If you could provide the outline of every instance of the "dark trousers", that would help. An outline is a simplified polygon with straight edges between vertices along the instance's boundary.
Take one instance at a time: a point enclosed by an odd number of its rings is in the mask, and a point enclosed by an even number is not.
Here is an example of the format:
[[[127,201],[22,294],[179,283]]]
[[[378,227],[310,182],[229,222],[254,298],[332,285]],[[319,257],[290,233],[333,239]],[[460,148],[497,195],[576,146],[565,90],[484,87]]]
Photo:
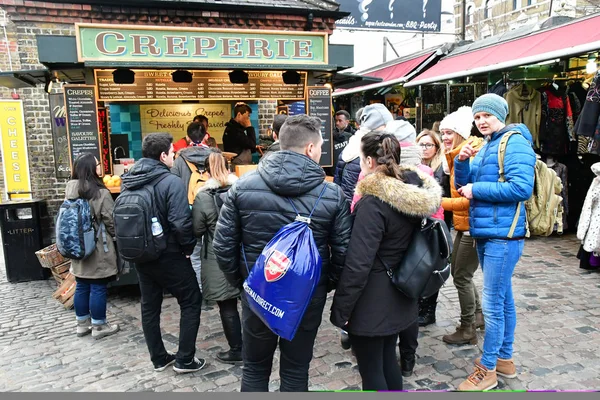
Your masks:
[[[410,358],[414,357],[416,350],[418,346],[418,335],[419,329],[418,320],[414,320],[416,321],[404,330],[399,333],[399,342],[398,344],[400,356],[401,358],[405,357]]]
[[[142,324],[145,338],[150,354],[152,362],[157,365],[164,361],[167,354],[162,338],[160,327],[160,317],[163,298],[163,289],[167,289],[177,300],[181,311],[180,322],[179,347],[176,357],[180,363],[188,363],[193,360],[196,349],[196,342],[200,321],[202,297],[190,260],[182,254],[174,253],[165,253],[155,262],[137,265],[137,270],[142,298],[141,302]]]
[[[362,390],[402,390],[403,386],[402,376],[396,355],[395,348],[397,335],[393,335],[381,337],[372,337],[358,336],[350,334],[353,350],[354,350],[362,380]]]
[[[321,321],[326,299],[325,297],[313,298],[307,308],[297,331],[292,341],[288,341],[279,337],[271,331],[249,307],[243,294],[242,299],[243,342],[243,360],[244,364],[241,388],[241,392],[268,392],[269,380],[272,369],[273,356],[278,345],[280,350],[280,392],[304,392],[308,391],[309,366],[313,356],[314,343]]]
[[[236,298],[226,300],[217,302],[224,332],[229,346],[232,351],[240,352],[242,349],[242,333],[240,317],[237,306],[237,298]]]

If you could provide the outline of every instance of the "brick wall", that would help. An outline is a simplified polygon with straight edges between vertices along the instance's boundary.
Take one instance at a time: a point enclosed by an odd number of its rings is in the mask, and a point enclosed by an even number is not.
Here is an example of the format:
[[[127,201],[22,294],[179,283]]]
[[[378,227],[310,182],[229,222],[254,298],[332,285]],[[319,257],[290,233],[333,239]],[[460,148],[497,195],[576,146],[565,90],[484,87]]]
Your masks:
[[[48,207],[48,220],[44,222],[46,229],[44,233],[45,240],[49,240],[54,235],[51,230],[53,217],[63,199],[66,180],[56,178],[54,162],[53,144],[50,121],[49,100],[42,84],[37,87],[18,89],[16,91],[23,103],[28,150],[31,186],[35,198],[46,199]],[[40,69],[45,67],[38,62],[37,49],[35,35],[74,35],[74,25],[43,23],[18,23],[10,22],[7,26],[7,34],[11,49],[16,44],[16,50],[11,53],[13,70]],[[11,70],[7,53],[0,53],[0,67],[5,71]],[[11,99],[13,90],[2,87],[0,91],[0,99]],[[0,182],[2,194],[4,190],[4,179]]]
[[[271,127],[277,108],[277,100],[259,100],[259,134],[266,134],[268,129]]]

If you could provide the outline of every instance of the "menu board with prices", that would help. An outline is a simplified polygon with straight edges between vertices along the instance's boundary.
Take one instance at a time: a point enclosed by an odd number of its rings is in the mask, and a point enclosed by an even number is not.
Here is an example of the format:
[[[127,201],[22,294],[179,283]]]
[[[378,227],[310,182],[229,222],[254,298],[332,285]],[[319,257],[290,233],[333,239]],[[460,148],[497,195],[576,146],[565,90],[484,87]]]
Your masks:
[[[95,86],[91,85],[64,85],[64,94],[66,110],[67,126],[67,136],[72,169],[74,160],[81,154],[86,153],[92,153],[101,163],[103,159],[100,139],[98,121],[98,112]]]
[[[191,83],[173,83],[170,70],[135,70],[135,82],[131,84],[116,84],[113,80],[112,70],[95,70],[99,101],[143,101],[166,100],[196,100],[200,99],[241,100],[275,99],[288,100],[305,99],[306,73],[301,72],[301,82],[297,84],[284,84],[281,71],[248,71],[249,81],[245,84],[232,84],[229,78],[228,71],[190,71],[193,76]]]
[[[320,161],[321,166],[329,167],[333,166],[333,153],[332,130],[332,108],[331,89],[323,86],[307,87],[307,114],[311,116],[320,118],[322,122],[321,129],[321,133],[323,138],[322,153]]]

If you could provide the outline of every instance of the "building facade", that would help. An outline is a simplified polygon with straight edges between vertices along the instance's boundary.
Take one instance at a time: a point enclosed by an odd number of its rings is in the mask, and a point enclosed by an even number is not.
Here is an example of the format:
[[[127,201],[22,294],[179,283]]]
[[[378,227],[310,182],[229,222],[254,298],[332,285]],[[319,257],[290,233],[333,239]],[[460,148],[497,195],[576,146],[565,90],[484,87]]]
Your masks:
[[[600,12],[600,0],[466,0],[465,40],[479,40],[498,35],[517,28],[542,22],[552,16],[562,16],[576,18]],[[462,32],[462,12],[463,2],[459,1],[454,3],[455,25],[455,31],[459,37]]]
[[[116,26],[133,25],[153,26],[158,29],[205,28],[240,30],[259,30],[280,31],[287,36],[296,32],[323,33],[330,34],[334,31],[335,21],[343,16],[338,11],[338,4],[333,2],[285,1],[272,2],[261,0],[252,0],[243,2],[226,0],[177,2],[156,0],[142,1],[132,0],[44,1],[3,0],[0,6],[0,70],[4,73],[12,71],[43,70],[48,67],[40,62],[37,37],[76,37],[75,23],[108,24]],[[64,189],[68,178],[58,176],[55,160],[56,139],[53,135],[51,124],[52,112],[50,108],[49,94],[58,91],[38,82],[27,87],[13,89],[0,85],[0,100],[22,99],[28,155],[32,197],[46,200],[49,218],[53,219],[64,197]],[[277,107],[277,101],[272,99],[262,99],[255,102],[259,112],[258,128],[263,132],[269,127]],[[87,67],[73,73],[72,80],[87,84],[94,83],[93,70]],[[0,190],[5,200],[4,179],[0,179]],[[53,235],[49,229],[44,236],[48,238]],[[203,65],[199,65],[191,68],[201,69]]]

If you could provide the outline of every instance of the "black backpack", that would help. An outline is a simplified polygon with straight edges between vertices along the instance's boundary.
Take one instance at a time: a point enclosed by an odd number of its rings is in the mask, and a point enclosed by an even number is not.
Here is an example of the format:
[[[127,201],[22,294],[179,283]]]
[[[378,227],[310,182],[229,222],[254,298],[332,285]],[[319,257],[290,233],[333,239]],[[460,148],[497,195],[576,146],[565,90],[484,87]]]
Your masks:
[[[123,260],[135,263],[145,263],[158,259],[167,246],[167,240],[165,234],[155,237],[152,233],[152,218],[158,216],[154,191],[154,187],[170,174],[165,173],[150,183],[138,189],[124,191],[116,198],[113,214],[115,229],[115,236],[118,252]]]
[[[445,221],[428,217],[422,220],[413,233],[413,238],[399,266],[393,269],[384,262],[378,254],[379,259],[386,269],[388,275],[397,289],[410,298],[416,299],[430,297],[442,287],[450,274],[450,265],[453,246],[452,238]]]

